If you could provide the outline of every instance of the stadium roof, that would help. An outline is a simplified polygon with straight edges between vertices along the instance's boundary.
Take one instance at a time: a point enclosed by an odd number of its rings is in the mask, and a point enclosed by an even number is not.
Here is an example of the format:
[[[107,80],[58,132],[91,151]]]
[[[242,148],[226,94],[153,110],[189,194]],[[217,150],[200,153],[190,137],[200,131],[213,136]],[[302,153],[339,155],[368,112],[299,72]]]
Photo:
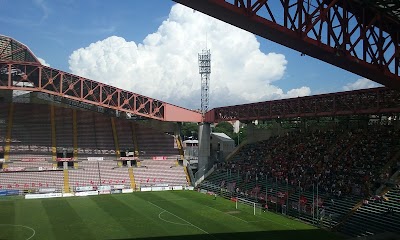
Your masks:
[[[364,22],[371,22],[371,20],[375,18],[379,15],[379,17],[385,19],[385,24],[380,25],[378,27],[387,32],[391,34],[396,35],[399,30],[400,26],[400,0],[346,0],[347,4],[353,5],[350,11],[357,15],[361,17],[361,16],[365,17]],[[343,0],[335,3],[340,6],[345,4]],[[327,2],[331,2],[331,0],[324,0]]]
[[[202,122],[202,115],[198,112],[181,107],[135,93],[68,73],[42,65],[38,59],[30,50],[27,46],[7,36],[0,35],[0,90],[15,90],[41,93],[53,102],[60,102],[69,105],[78,105],[83,109],[87,105],[109,109],[127,113],[127,115],[137,117],[137,116],[164,121],[175,122]]]
[[[10,61],[29,62],[41,64],[37,58],[31,51],[27,46],[9,37],[2,35],[0,35],[0,60]]]
[[[377,10],[382,12],[382,11],[386,14],[394,18],[392,19],[395,20],[400,24],[400,1],[396,0],[364,0],[361,2],[365,2],[366,3]]]

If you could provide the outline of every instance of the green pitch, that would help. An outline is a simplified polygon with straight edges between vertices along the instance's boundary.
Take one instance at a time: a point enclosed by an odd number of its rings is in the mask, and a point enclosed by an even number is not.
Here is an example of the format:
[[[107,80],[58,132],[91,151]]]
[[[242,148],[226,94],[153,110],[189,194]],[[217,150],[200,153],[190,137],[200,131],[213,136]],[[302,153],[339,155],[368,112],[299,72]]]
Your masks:
[[[37,240],[56,239],[134,239],[159,240],[163,239],[184,240],[196,240],[200,239],[215,240],[227,240],[244,239],[248,240],[263,239],[299,239],[342,239],[334,234],[297,221],[288,219],[282,216],[267,212],[253,215],[251,210],[236,210],[233,202],[218,197],[216,200],[211,196],[191,191],[170,191],[166,192],[139,192],[131,194],[122,194],[81,197],[30,200],[10,198],[0,198],[0,239],[33,239]]]

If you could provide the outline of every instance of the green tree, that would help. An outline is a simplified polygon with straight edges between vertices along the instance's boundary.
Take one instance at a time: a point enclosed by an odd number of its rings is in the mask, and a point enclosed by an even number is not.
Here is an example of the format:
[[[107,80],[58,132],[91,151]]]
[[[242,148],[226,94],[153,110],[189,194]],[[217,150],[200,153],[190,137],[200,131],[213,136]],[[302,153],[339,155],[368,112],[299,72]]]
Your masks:
[[[232,125],[228,122],[221,122],[214,128],[214,132],[217,132],[224,133],[234,140],[236,145],[240,144],[241,143],[246,140],[247,134],[247,125],[245,125],[240,128],[238,133],[234,133],[234,130],[233,125]]]
[[[236,145],[238,145],[246,140],[247,136],[247,125],[244,126],[240,128],[238,133],[235,133],[235,137],[234,140]]]
[[[234,139],[235,135],[233,129],[233,125],[228,122],[219,122],[214,129],[214,132],[220,133],[224,133],[233,139]]]
[[[182,140],[189,139],[189,137],[193,137],[194,139],[198,139],[198,124],[196,123],[191,123],[183,122],[182,125],[181,130]]]

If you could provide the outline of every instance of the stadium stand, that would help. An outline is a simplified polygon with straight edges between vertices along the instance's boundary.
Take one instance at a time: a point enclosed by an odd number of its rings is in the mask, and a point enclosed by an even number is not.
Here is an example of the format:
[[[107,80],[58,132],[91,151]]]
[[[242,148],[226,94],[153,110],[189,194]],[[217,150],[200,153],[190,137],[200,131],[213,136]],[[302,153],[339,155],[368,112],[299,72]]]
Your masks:
[[[150,186],[158,184],[164,184],[180,186],[185,186],[188,184],[186,179],[186,175],[180,173],[184,173],[183,166],[178,165],[175,160],[146,160],[141,163],[141,168],[134,168],[135,181],[141,186]]]
[[[51,143],[51,133],[50,122],[49,107],[44,105],[36,105],[14,104],[14,112],[12,126],[7,126],[12,128],[11,135],[10,151],[9,155],[11,160],[27,160],[31,159],[46,160],[52,160]]]
[[[136,128],[136,136],[141,158],[145,159],[149,159],[155,156],[164,156],[170,159],[177,159],[179,155],[177,148],[175,145],[175,140],[174,136],[168,135],[163,133],[159,133],[147,127]]]
[[[55,117],[56,133],[56,137],[57,153],[63,153],[66,149],[67,153],[72,153],[74,144],[73,143],[73,122],[72,118],[67,118],[63,116],[72,116],[73,114],[73,110],[68,108],[55,108]]]
[[[91,112],[78,111],[77,117],[78,121],[77,123],[78,129],[78,159],[87,159],[87,157],[93,157],[100,156],[108,160],[114,160],[116,159],[114,142],[112,133],[110,120],[105,117],[101,116],[97,116],[98,114]]]
[[[58,192],[62,190],[64,186],[63,177],[63,171],[34,171],[30,172],[26,171],[20,171],[18,172],[14,172],[4,173],[0,174],[0,183],[1,181],[0,188],[3,189],[17,189],[22,191],[29,190],[34,191],[41,188],[51,188],[58,189]]]
[[[129,179],[128,168],[126,167],[119,167],[116,162],[117,161],[104,161],[99,164],[100,167],[99,172],[100,170],[101,184],[103,185],[107,184],[112,185],[120,185],[118,184],[125,185],[125,184],[129,185]]]
[[[99,163],[96,161],[81,161],[83,162],[79,162],[78,169],[74,169],[69,171],[69,183],[71,187],[84,186],[100,185],[99,170],[99,166],[98,168]]]
[[[123,185],[127,188],[131,188],[135,182],[147,182],[143,185],[153,185],[157,184],[187,186],[186,174],[182,166],[177,165],[177,159],[179,155],[174,136],[163,133],[138,123],[124,119],[114,118],[105,114],[62,107],[52,107],[46,104],[29,104],[19,103],[11,104],[1,103],[0,108],[0,118],[8,120],[0,124],[1,136],[1,154],[9,143],[9,157],[3,165],[3,169],[0,173],[0,188],[5,189],[9,188],[24,191],[34,191],[41,188],[54,188],[59,192],[69,192],[69,188],[73,189],[78,186]],[[10,142],[6,143],[4,135],[10,130]],[[140,152],[144,156],[128,156],[134,152]],[[132,177],[129,172],[131,164],[134,169]],[[74,134],[74,125],[76,125],[77,132]],[[140,168],[140,160],[144,163]],[[76,122],[74,123],[74,115],[76,115]],[[54,112],[54,121],[51,119]],[[77,153],[73,153],[76,147]]]
[[[309,131],[295,130],[283,136],[270,138],[270,139],[245,145],[227,162],[219,163],[217,168],[198,188],[220,193],[229,197],[240,196],[263,202],[266,198],[270,209],[330,228],[340,225],[346,233],[352,236],[361,236],[366,234],[365,230],[351,228],[351,220],[355,226],[359,226],[359,212],[367,212],[367,206],[363,206],[357,210],[354,216],[350,214],[363,199],[376,195],[381,185],[387,181],[396,171],[397,164],[395,160],[400,148],[400,131],[392,126],[374,124],[370,126],[346,128],[340,125],[327,131]],[[394,225],[385,229],[377,227],[375,233],[391,230],[399,232]],[[389,206],[385,206],[374,212],[379,214],[386,211]],[[364,219],[373,225],[373,219],[364,215]],[[391,195],[392,200],[384,203],[394,203],[396,198]],[[347,219],[350,224],[342,223]],[[386,194],[394,194],[391,190]],[[375,206],[371,203],[368,208]]]
[[[348,235],[356,237],[363,236],[374,235],[387,232],[391,232],[400,233],[400,188],[394,188],[382,196],[377,195],[364,200],[362,206],[342,225],[340,230]]]
[[[136,139],[133,135],[134,131],[132,129],[132,123],[131,123],[124,121],[117,121],[116,124],[116,128],[118,136],[119,144],[119,145],[121,152],[126,152],[126,150],[134,152],[138,150],[135,147],[135,143]]]
[[[96,149],[103,155],[105,160],[115,160],[117,156],[116,155],[116,149],[115,144],[113,138],[113,133],[112,131],[110,117],[106,117],[101,115],[92,113],[93,115],[94,130],[96,142]]]
[[[8,110],[7,105],[1,105],[0,103],[0,119],[4,119],[4,120],[0,122],[0,151],[3,155],[4,154],[5,138],[5,134],[7,130],[6,126],[6,122],[5,119],[7,119]]]

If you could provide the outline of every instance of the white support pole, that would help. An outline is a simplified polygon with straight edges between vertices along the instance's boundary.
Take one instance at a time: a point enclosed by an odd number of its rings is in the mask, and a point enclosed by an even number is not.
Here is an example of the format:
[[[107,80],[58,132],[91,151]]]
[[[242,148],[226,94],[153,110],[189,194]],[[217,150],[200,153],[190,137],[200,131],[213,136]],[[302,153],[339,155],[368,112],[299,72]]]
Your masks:
[[[265,199],[267,206],[268,204],[268,173],[266,176],[266,195]]]
[[[277,176],[276,179],[276,184],[275,199],[276,211],[274,212],[277,212],[278,204],[278,185]]]
[[[312,208],[312,221],[314,225],[315,215],[315,200],[314,191],[315,193],[314,187],[315,187],[313,182],[313,193]]]
[[[317,200],[316,198],[316,202],[317,218],[317,222],[318,222],[320,217],[319,212],[319,188],[318,179],[317,179],[316,194]]]

